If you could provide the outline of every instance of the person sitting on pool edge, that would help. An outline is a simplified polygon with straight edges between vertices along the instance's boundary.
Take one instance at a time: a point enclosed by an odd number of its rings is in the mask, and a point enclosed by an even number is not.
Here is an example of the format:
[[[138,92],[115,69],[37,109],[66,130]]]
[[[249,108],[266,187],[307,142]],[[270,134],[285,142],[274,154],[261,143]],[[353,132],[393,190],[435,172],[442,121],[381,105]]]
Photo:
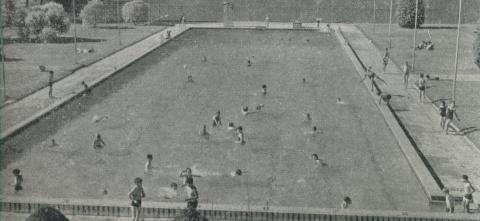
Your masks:
[[[392,97],[389,93],[384,92],[380,91],[377,91],[377,95],[379,96],[379,103],[380,105],[382,101],[386,102],[384,103],[388,105]]]

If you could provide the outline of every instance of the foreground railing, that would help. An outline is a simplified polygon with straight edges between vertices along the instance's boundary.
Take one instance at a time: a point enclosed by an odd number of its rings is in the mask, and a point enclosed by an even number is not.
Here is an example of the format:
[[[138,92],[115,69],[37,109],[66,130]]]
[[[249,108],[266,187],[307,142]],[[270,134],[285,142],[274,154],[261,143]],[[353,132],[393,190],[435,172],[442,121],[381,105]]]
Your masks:
[[[198,210],[201,214],[211,220],[233,220],[258,221],[262,220],[289,221],[397,221],[446,221],[455,220],[476,221],[480,220],[480,214],[469,214],[459,213],[455,214],[420,212],[390,211],[380,210],[330,209],[310,208],[288,207],[261,207],[253,206],[249,207],[238,205],[200,204]],[[4,212],[25,213],[32,213],[37,209],[46,206],[50,206],[60,210],[64,215],[83,216],[97,216],[126,217],[130,216],[129,201],[93,200],[39,199],[17,198],[9,198],[0,201],[0,211]],[[173,218],[180,215],[185,206],[185,203],[168,203],[144,202],[143,215],[146,218]]]

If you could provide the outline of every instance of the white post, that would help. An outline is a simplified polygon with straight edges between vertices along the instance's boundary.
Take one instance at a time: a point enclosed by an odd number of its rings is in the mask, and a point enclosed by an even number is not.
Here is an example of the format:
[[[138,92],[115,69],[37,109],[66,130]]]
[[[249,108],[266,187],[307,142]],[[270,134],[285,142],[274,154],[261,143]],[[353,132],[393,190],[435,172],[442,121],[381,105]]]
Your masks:
[[[373,33],[375,33],[376,19],[376,0],[373,0]]]
[[[1,33],[0,40],[1,40],[0,44],[1,50],[1,54],[2,72],[2,88],[1,99],[3,99],[2,102],[6,102],[7,98],[6,86],[6,82],[5,65],[5,55],[6,55],[4,47],[4,37],[3,32],[4,28],[2,24],[2,27],[0,31]]]
[[[120,22],[120,12],[121,14],[120,9],[119,0],[116,1],[117,5],[116,3],[117,19],[117,25],[118,35],[118,39],[119,45],[122,45],[121,37]]]
[[[460,32],[461,16],[462,4],[462,0],[459,0],[458,20],[457,29],[456,51],[455,54],[455,62],[454,79],[452,89],[452,102],[455,102],[456,88],[456,84],[458,68],[458,58],[459,50]]]
[[[418,0],[416,0],[415,19],[414,30],[413,47],[413,53],[412,60],[413,58],[412,65],[412,74],[414,71],[415,63],[415,59],[416,43],[416,33],[417,29],[418,15]]]
[[[391,30],[392,18],[393,4],[393,0],[390,0],[390,8],[389,21],[388,34],[389,48],[390,50],[392,46],[391,45]]]
[[[78,53],[77,52],[78,47],[77,46],[77,37],[76,20],[76,0],[72,0],[73,2],[73,18],[74,34],[74,55],[75,63],[77,63]]]

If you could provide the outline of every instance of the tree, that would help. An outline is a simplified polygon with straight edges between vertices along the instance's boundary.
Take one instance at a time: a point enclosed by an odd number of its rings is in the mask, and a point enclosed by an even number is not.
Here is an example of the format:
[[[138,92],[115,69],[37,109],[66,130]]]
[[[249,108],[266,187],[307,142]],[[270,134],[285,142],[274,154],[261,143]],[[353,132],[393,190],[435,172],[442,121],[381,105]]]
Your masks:
[[[17,34],[19,38],[23,40],[27,40],[29,35],[29,31],[27,27],[26,26],[25,22],[27,15],[28,14],[26,9],[24,8],[19,8],[16,12],[14,19],[14,24],[17,28]]]
[[[92,0],[87,3],[87,4],[82,10],[80,14],[80,16],[82,20],[83,25],[91,25],[96,26],[97,22],[101,21],[102,16],[103,12],[104,6],[103,2],[99,0]]]
[[[40,38],[40,34],[42,33],[43,28],[47,26],[47,21],[45,13],[42,8],[41,6],[34,6],[29,10],[27,15],[25,19],[25,28],[29,31],[26,33],[34,35],[35,38]],[[27,38],[30,36],[24,36]]]
[[[480,68],[480,28],[475,32],[476,34],[476,38],[474,42],[473,48],[474,56],[474,61],[476,65]]]
[[[131,22],[135,24],[141,22],[145,22],[148,20],[149,6],[149,5],[142,0],[134,0],[124,4],[121,11],[123,20],[126,22]]]
[[[25,28],[28,30],[24,32],[28,34],[33,34],[36,39],[41,39],[50,42],[54,40],[58,34],[66,33],[70,27],[70,23],[67,17],[62,5],[57,3],[51,2],[44,5],[35,6],[30,9],[25,19]],[[29,36],[24,36],[27,38]]]
[[[16,8],[15,4],[13,0],[5,0],[4,3],[5,4],[3,8],[2,6],[2,17],[3,25],[8,27],[13,25],[14,23],[15,18]]]
[[[50,207],[42,207],[38,209],[28,217],[27,218],[25,221],[69,221],[61,212],[54,208]]]
[[[415,28],[415,22],[416,4],[416,0],[402,0],[398,3],[397,10],[397,15],[398,23],[400,27],[409,28]],[[424,22],[425,18],[425,9],[424,5],[423,0],[418,0],[418,6],[417,23],[417,27],[421,26]]]
[[[66,12],[71,13],[73,12],[73,0],[53,0],[57,3],[61,4],[65,10]],[[86,4],[87,4],[88,0],[75,0],[75,6],[77,15]]]

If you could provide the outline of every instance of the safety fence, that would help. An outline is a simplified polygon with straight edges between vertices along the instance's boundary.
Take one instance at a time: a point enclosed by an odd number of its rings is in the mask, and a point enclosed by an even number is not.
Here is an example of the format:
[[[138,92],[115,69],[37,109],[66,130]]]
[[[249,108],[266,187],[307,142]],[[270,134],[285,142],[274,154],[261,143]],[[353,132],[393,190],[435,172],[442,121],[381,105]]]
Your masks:
[[[439,213],[417,212],[369,210],[329,209],[301,208],[277,207],[264,208],[256,207],[247,208],[223,205],[200,205],[198,210],[200,214],[210,220],[245,220],[258,221],[262,220],[269,221],[363,221],[444,221],[461,220],[470,221],[479,220],[480,216],[477,214],[455,214]],[[11,201],[4,201],[0,203],[0,211],[4,212],[25,213],[32,213],[36,210],[45,206],[49,206],[57,209],[66,215],[81,216],[97,216],[120,217],[126,217],[130,216],[131,210],[127,202],[115,202],[117,203],[99,201],[93,202],[90,200],[86,202],[67,202],[63,200],[50,200],[32,202],[15,200]],[[151,203],[142,208],[143,218],[175,218],[181,214],[185,204],[175,203]]]

